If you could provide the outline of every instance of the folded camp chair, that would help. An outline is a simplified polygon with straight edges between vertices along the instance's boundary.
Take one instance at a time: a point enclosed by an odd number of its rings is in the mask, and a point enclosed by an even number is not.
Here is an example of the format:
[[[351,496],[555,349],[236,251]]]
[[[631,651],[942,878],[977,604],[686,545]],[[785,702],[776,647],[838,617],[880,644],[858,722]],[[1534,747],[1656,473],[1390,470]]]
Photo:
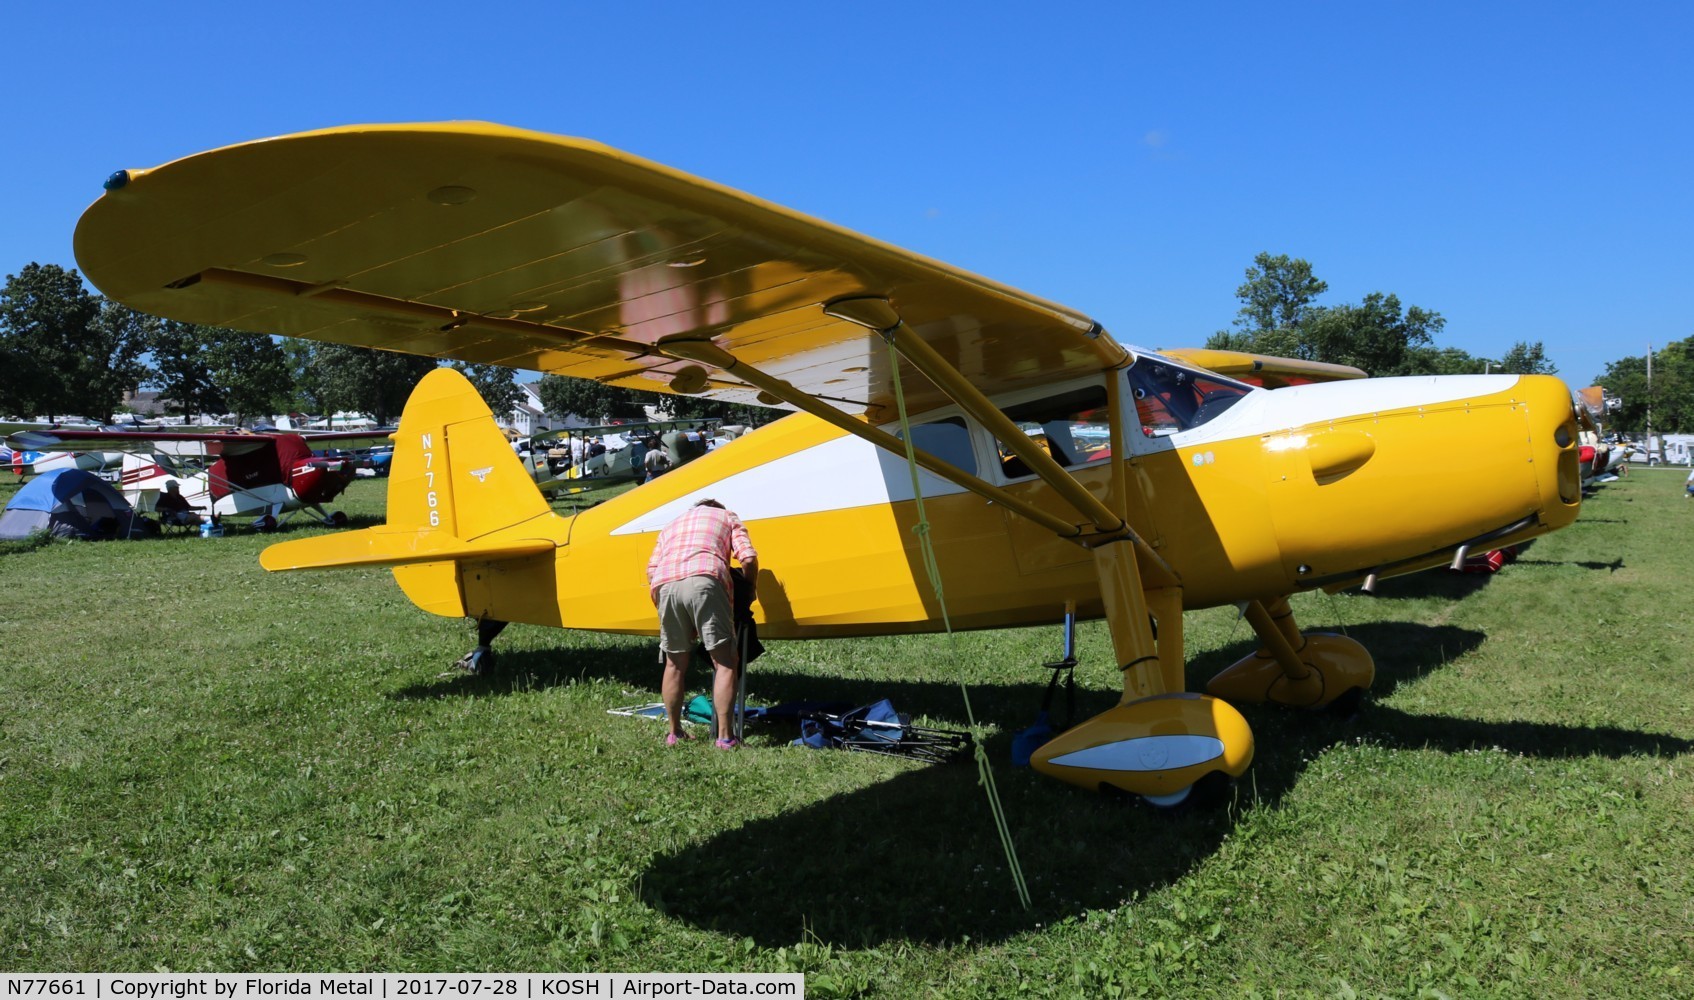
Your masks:
[[[909,716],[896,711],[887,698],[840,714],[814,713],[801,722],[801,735],[794,744],[822,748],[839,748],[931,762],[947,762],[972,747],[972,736],[964,732],[917,727],[911,724]]]

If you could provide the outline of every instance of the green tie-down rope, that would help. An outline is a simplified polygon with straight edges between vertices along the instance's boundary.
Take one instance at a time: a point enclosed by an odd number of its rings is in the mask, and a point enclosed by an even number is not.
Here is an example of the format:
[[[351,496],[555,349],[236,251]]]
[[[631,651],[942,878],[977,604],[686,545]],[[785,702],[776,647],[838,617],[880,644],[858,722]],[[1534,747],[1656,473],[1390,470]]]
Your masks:
[[[995,824],[1005,853],[1018,897],[1025,910],[1031,909],[1031,899],[1005,815],[965,682],[945,600],[942,580],[930,535],[931,527],[927,519],[909,420],[900,377],[900,356],[890,341],[888,353],[902,436],[916,504],[917,522],[912,530],[918,536],[925,569],[934,591],[948,639],[949,654],[964,703],[981,785],[986,792]]]

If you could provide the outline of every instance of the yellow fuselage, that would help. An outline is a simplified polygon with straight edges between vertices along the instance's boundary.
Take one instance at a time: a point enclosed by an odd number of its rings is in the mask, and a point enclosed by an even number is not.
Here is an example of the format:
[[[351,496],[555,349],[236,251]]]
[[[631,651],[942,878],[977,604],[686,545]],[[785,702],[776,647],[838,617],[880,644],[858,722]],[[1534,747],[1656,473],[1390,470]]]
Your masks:
[[[1468,542],[1496,548],[1571,523],[1580,504],[1569,393],[1549,376],[1379,379],[1251,392],[1216,420],[1168,437],[1138,436],[1069,471],[1128,521],[1179,576],[1185,609],[1253,600],[1447,563]],[[819,637],[937,630],[941,612],[922,567],[906,463],[814,418],[795,414],[575,517],[531,519],[512,531],[557,542],[557,550],[521,557],[395,567],[397,579],[416,603],[436,613],[648,635],[656,625],[643,571],[660,527],[699,497],[713,496],[741,514],[760,553],[760,632],[771,637]],[[923,490],[951,621],[963,629],[1053,622],[1069,600],[1085,618],[1103,615],[1098,572],[1087,548],[926,473]],[[971,425],[976,471],[1017,495],[1079,524],[1082,520],[1036,477],[1001,477],[992,438]],[[425,489],[416,469],[403,467],[408,443],[403,423],[390,488],[391,510]],[[1469,458],[1462,478],[1435,474],[1445,455],[1460,447]],[[913,425],[950,414],[915,416]],[[1140,428],[1132,408],[1124,426]]]

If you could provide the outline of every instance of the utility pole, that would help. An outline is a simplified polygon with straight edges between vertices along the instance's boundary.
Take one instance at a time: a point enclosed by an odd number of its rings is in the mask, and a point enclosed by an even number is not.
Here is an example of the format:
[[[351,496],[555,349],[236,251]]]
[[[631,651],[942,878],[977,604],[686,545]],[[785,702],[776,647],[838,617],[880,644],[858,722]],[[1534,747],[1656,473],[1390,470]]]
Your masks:
[[[1652,365],[1653,351],[1652,344],[1650,341],[1646,362],[1647,395],[1648,394],[1646,417],[1647,443],[1649,458],[1649,466],[1652,465],[1654,441],[1652,433],[1652,403],[1653,399],[1652,384]]]

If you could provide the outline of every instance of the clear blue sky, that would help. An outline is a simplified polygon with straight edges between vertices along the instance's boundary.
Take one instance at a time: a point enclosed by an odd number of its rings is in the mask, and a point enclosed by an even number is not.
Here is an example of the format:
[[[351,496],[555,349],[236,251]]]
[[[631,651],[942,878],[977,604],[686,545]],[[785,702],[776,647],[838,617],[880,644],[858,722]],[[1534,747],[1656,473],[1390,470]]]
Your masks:
[[[480,119],[597,139],[989,276],[1092,314],[1124,341],[1152,347],[1195,345],[1232,321],[1242,272],[1261,249],[1310,259],[1336,304],[1379,290],[1445,315],[1441,344],[1496,358],[1516,340],[1540,340],[1573,386],[1587,385],[1609,360],[1694,334],[1694,5],[1529,3],[1117,4],[358,3],[17,4],[7,8],[1,78],[8,101],[0,273],[37,261],[72,265],[71,230],[107,174],[261,136],[357,122]]]

